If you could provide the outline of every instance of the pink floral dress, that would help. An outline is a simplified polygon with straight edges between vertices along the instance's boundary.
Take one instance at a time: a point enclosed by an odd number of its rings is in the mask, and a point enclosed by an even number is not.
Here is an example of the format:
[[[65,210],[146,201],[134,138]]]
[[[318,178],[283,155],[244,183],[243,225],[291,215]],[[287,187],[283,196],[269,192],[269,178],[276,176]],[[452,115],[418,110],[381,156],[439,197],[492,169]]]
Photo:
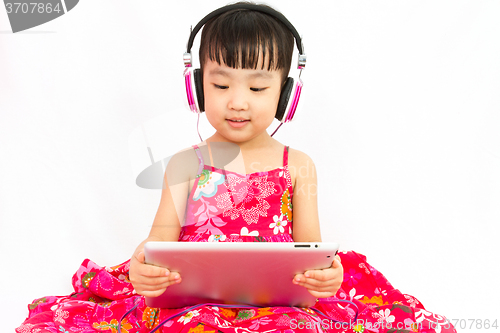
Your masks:
[[[29,306],[29,316],[21,326],[16,329],[16,333],[118,332],[118,324],[121,323],[121,332],[150,332],[163,322],[160,331],[167,332],[379,332],[457,332],[445,317],[430,312],[413,296],[403,294],[392,286],[384,276],[369,264],[364,256],[354,252],[339,253],[344,270],[344,280],[335,297],[320,299],[313,308],[279,307],[255,308],[226,308],[215,305],[204,305],[192,310],[147,308],[143,297],[136,294],[128,278],[129,261],[114,267],[101,267],[86,258],[72,279],[74,293],[67,296],[48,296],[34,300]],[[198,175],[188,200],[185,223],[179,237],[179,241],[262,242],[292,242],[292,203],[293,190],[288,165],[288,146],[284,150],[282,167],[269,171],[244,175],[205,165],[198,147],[193,146],[200,163]],[[358,315],[354,323],[356,307],[335,301],[347,300],[356,304]]]

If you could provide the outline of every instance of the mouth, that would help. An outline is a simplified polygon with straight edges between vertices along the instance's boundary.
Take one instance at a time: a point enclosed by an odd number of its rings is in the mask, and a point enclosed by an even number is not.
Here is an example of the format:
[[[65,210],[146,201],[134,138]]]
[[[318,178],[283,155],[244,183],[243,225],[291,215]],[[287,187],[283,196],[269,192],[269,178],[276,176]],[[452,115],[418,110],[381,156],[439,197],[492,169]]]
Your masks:
[[[237,118],[234,118],[230,119],[225,119],[232,122],[241,122],[250,121],[247,119],[241,119]]]
[[[250,120],[248,119],[232,118],[230,119],[225,119],[228,121],[229,125],[235,128],[239,128],[245,126]]]

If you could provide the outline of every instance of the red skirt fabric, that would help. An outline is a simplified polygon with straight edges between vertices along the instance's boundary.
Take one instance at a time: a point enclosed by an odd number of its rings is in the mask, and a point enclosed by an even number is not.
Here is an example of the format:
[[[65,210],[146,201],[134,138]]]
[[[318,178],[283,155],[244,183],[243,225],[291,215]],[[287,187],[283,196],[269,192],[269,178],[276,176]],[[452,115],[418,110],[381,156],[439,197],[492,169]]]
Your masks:
[[[449,333],[457,331],[445,317],[426,310],[421,302],[414,297],[403,293],[393,287],[385,277],[368,263],[363,255],[351,251],[339,253],[344,270],[344,279],[341,287],[334,298],[320,299],[312,308],[280,307],[256,308],[225,308],[220,305],[201,305],[195,308],[168,309],[150,308],[146,306],[144,298],[136,294],[128,278],[129,261],[114,267],[101,267],[86,258],[72,278],[74,293],[67,296],[48,296],[34,300],[29,306],[29,316],[21,326],[16,329],[16,333],[46,333],[101,332],[148,333],[154,330],[161,332],[337,332],[377,332],[396,332]],[[338,302],[347,300],[353,303]]]

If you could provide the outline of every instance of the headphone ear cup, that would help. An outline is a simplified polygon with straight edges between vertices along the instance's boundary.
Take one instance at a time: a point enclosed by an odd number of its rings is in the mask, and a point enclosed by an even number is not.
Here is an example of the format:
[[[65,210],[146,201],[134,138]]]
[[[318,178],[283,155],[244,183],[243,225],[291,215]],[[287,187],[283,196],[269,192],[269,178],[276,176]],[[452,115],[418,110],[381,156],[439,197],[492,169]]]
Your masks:
[[[293,90],[294,82],[293,78],[289,77],[288,77],[281,91],[276,114],[274,117],[280,121],[282,121],[286,111],[291,94],[292,90]]]
[[[200,69],[195,69],[193,73],[194,83],[199,110],[200,112],[204,112],[205,111],[204,106],[204,97],[203,86],[202,77]]]
[[[186,67],[184,71],[184,76],[187,101],[187,106],[189,110],[195,113],[199,113],[199,110],[197,104],[196,90],[194,86],[194,80],[193,75],[194,77],[193,69],[190,67]]]

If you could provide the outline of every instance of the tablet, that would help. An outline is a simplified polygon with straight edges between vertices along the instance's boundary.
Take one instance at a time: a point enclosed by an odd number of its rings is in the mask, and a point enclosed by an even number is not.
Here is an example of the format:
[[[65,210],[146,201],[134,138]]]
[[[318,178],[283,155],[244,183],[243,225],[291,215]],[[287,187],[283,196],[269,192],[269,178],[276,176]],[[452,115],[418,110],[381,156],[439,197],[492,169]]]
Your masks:
[[[171,272],[179,272],[183,280],[178,284],[169,286],[163,294],[157,297],[146,297],[146,303],[149,307],[168,308],[177,308],[204,303],[243,304],[258,306],[290,306],[309,307],[315,304],[316,300],[304,287],[292,283],[294,275],[313,269],[321,269],[330,267],[338,249],[338,243],[281,243],[259,242],[149,242],[144,245],[146,263],[168,268]]]

